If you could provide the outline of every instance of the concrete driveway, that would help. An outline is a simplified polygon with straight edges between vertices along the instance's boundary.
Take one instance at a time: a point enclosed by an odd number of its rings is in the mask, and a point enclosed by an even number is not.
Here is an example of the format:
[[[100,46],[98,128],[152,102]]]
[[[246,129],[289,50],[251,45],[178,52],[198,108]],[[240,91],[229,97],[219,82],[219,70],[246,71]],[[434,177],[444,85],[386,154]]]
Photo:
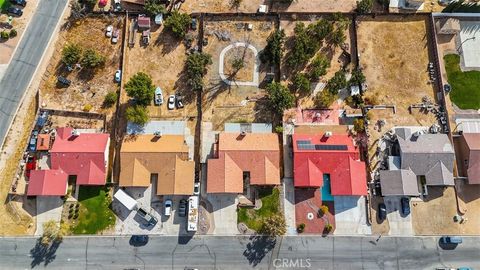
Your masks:
[[[389,221],[390,230],[389,235],[404,235],[402,236],[410,235],[414,234],[412,223],[411,213],[407,216],[403,216],[401,213],[401,203],[400,201],[402,197],[400,196],[389,196],[384,198],[384,202],[386,206],[388,223]]]
[[[213,214],[212,222],[214,227],[213,234],[218,235],[235,235],[239,233],[237,226],[237,208],[238,200],[236,194],[207,194],[206,198],[212,206]]]
[[[61,197],[53,196],[37,196],[36,201],[37,208],[36,225],[36,230],[35,235],[43,235],[43,224],[49,221],[53,220],[59,223],[60,222],[63,208],[63,201]]]
[[[350,235],[354,234],[365,235],[371,234],[371,227],[367,223],[366,214],[366,210],[365,197],[361,196],[334,196],[335,220],[336,224],[335,235]]]

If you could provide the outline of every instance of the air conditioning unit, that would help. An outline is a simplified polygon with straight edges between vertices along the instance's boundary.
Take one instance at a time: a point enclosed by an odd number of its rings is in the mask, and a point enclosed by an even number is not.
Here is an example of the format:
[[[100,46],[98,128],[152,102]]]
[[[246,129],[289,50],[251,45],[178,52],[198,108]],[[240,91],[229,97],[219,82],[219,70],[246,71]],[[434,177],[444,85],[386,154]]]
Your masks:
[[[80,135],[80,133],[77,129],[73,129],[71,133],[71,135],[76,137]]]
[[[160,137],[158,138],[162,137],[162,132],[160,131],[155,131],[154,134],[155,137]]]

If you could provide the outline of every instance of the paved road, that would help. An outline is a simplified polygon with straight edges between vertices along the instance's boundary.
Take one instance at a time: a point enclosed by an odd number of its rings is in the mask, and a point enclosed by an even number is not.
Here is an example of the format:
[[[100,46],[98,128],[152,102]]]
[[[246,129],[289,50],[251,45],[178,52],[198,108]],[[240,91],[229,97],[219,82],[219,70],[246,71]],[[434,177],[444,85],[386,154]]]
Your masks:
[[[382,237],[377,243],[373,237],[287,237],[272,244],[262,239],[251,239],[247,237],[219,237],[206,236],[189,239],[164,236],[151,236],[148,242],[145,246],[135,247],[130,244],[128,237],[79,237],[67,238],[57,247],[46,250],[36,247],[36,238],[0,238],[0,269],[20,269],[39,268],[58,269],[123,269],[127,268],[150,269],[183,269],[188,266],[200,269],[278,269],[408,269],[433,269],[440,266],[458,267],[467,266],[480,270],[480,238],[464,237],[464,243],[451,250],[446,250],[438,247],[438,237]]]
[[[10,124],[13,119],[20,101],[24,94],[46,47],[62,13],[68,0],[40,0],[38,7],[26,31],[22,40],[18,46],[17,50],[0,83],[0,143],[3,143]]]

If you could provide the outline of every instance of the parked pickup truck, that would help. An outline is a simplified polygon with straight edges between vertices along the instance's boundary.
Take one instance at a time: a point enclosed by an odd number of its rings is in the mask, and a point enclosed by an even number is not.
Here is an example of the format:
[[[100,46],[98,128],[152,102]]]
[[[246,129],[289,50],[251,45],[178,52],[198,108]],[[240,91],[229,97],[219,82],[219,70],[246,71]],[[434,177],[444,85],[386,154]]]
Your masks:
[[[139,209],[138,207],[137,213],[149,224],[147,225],[154,226],[158,221],[158,220],[148,212],[145,208],[141,207]]]

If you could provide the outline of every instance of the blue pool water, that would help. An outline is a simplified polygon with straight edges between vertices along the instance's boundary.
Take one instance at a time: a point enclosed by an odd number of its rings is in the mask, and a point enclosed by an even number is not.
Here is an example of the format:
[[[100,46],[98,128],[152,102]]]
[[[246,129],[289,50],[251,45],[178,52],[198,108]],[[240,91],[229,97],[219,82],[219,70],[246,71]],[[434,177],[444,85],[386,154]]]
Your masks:
[[[330,175],[328,174],[324,174],[323,177],[323,186],[321,189],[321,197],[322,201],[333,201],[334,199],[331,193],[330,179]]]

